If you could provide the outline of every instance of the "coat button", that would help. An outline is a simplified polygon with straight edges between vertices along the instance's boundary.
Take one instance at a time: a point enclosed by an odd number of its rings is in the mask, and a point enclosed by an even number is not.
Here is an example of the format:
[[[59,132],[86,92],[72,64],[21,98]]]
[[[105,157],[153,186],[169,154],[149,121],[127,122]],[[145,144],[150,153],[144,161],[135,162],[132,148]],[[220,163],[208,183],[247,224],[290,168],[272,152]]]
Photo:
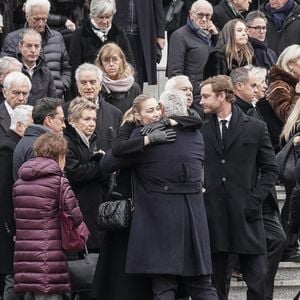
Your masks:
[[[226,160],[225,162],[225,159],[222,159],[221,162],[223,164],[225,164]]]
[[[225,182],[226,181],[226,177],[222,177],[222,181]]]
[[[169,188],[168,186],[164,186],[163,188],[166,192]]]

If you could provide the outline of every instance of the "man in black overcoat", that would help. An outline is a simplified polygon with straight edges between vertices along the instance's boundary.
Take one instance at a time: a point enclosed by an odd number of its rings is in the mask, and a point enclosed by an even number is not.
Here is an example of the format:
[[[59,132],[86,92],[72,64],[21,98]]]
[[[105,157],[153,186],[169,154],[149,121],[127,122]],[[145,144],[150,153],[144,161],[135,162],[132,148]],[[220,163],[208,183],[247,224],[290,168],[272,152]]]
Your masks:
[[[12,193],[12,187],[14,182],[13,177],[12,165],[13,157],[13,152],[18,142],[24,134],[24,132],[28,125],[32,123],[32,119],[31,115],[32,107],[27,105],[19,105],[14,111],[10,125],[10,130],[7,131],[5,136],[0,141],[0,166],[1,164],[0,173],[0,208],[0,274],[6,275],[6,282],[4,296],[5,299],[16,299],[9,297],[14,297],[13,288],[13,264],[14,246],[13,237],[15,234],[15,228],[13,204]]]
[[[267,272],[266,245],[265,235],[262,212],[262,203],[276,182],[277,178],[277,168],[275,162],[275,157],[266,124],[243,113],[237,106],[233,105],[235,101],[232,82],[227,75],[219,75],[208,79],[201,84],[201,103],[205,113],[213,114],[203,125],[201,130],[203,134],[205,145],[205,161],[204,165],[205,191],[204,196],[210,233],[213,265],[213,279],[220,300],[227,299],[227,286],[228,261],[230,254],[238,254],[243,276],[248,288],[247,295],[248,300],[265,299],[265,281]]]
[[[281,224],[280,214],[278,204],[275,187],[275,185],[271,191],[263,201],[262,206],[263,219],[265,231],[267,248],[268,268],[268,272],[266,280],[266,299],[271,300],[273,299],[273,293],[275,276],[279,265],[280,260],[286,244],[286,238],[285,233]],[[246,114],[263,121],[262,115],[258,107],[256,107],[256,102],[255,97],[257,93],[257,81],[253,73],[245,68],[237,68],[232,71],[230,75],[233,84],[236,97],[236,105]]]

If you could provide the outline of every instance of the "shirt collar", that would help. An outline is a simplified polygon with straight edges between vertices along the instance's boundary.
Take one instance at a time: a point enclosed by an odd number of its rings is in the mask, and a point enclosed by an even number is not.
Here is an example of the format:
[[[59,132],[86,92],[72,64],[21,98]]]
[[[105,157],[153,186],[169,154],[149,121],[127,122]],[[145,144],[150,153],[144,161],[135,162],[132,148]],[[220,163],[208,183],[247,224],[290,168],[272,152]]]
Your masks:
[[[7,110],[9,115],[12,116],[14,110],[12,108],[5,99],[4,105],[5,104]]]

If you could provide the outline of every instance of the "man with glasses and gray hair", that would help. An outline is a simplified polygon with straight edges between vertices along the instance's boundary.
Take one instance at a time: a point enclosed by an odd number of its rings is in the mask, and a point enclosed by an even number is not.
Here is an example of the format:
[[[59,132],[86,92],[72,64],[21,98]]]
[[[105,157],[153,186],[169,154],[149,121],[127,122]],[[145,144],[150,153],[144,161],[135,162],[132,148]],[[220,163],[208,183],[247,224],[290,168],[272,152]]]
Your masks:
[[[277,56],[275,52],[271,49],[267,47],[266,37],[267,29],[267,20],[265,16],[262,12],[258,11],[252,11],[247,15],[245,20],[247,28],[247,32],[249,37],[249,41],[253,48],[256,61],[256,65],[265,68],[269,70],[271,66],[276,64]]]

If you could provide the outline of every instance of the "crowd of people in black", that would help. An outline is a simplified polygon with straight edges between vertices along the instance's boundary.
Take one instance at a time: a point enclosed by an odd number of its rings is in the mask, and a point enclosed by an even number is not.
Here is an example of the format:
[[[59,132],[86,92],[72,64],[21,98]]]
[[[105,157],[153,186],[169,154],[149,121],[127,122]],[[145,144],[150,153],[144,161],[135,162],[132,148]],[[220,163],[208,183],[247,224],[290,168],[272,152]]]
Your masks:
[[[287,144],[292,144],[297,158],[300,153],[299,144],[300,100],[300,36],[297,32],[300,25],[300,4],[295,0],[267,0],[263,2],[247,0],[25,0],[0,1],[0,13],[2,17],[0,72],[0,265],[1,300],[58,300],[62,299],[137,300],[169,300],[182,299],[205,300],[227,300],[229,295],[231,277],[236,276],[247,283],[247,300],[273,300],[274,282],[280,261],[300,262],[299,244],[300,216],[300,158],[297,162],[292,180],[278,180],[278,168],[275,155]],[[70,254],[64,252],[61,245],[59,210],[59,198],[64,198],[66,209],[75,224],[85,222],[90,232],[85,250],[99,255],[91,289],[79,294],[71,290],[67,264]],[[113,181],[113,191],[125,198],[132,198],[134,208],[130,228],[108,232],[100,231],[97,226],[99,205],[108,199]],[[165,30],[168,42],[165,91],[157,98],[143,94],[143,84],[157,85],[157,63],[165,46]],[[285,186],[286,200],[280,212],[275,187],[278,183]],[[165,15],[171,16],[175,21],[171,27],[166,26]]]

